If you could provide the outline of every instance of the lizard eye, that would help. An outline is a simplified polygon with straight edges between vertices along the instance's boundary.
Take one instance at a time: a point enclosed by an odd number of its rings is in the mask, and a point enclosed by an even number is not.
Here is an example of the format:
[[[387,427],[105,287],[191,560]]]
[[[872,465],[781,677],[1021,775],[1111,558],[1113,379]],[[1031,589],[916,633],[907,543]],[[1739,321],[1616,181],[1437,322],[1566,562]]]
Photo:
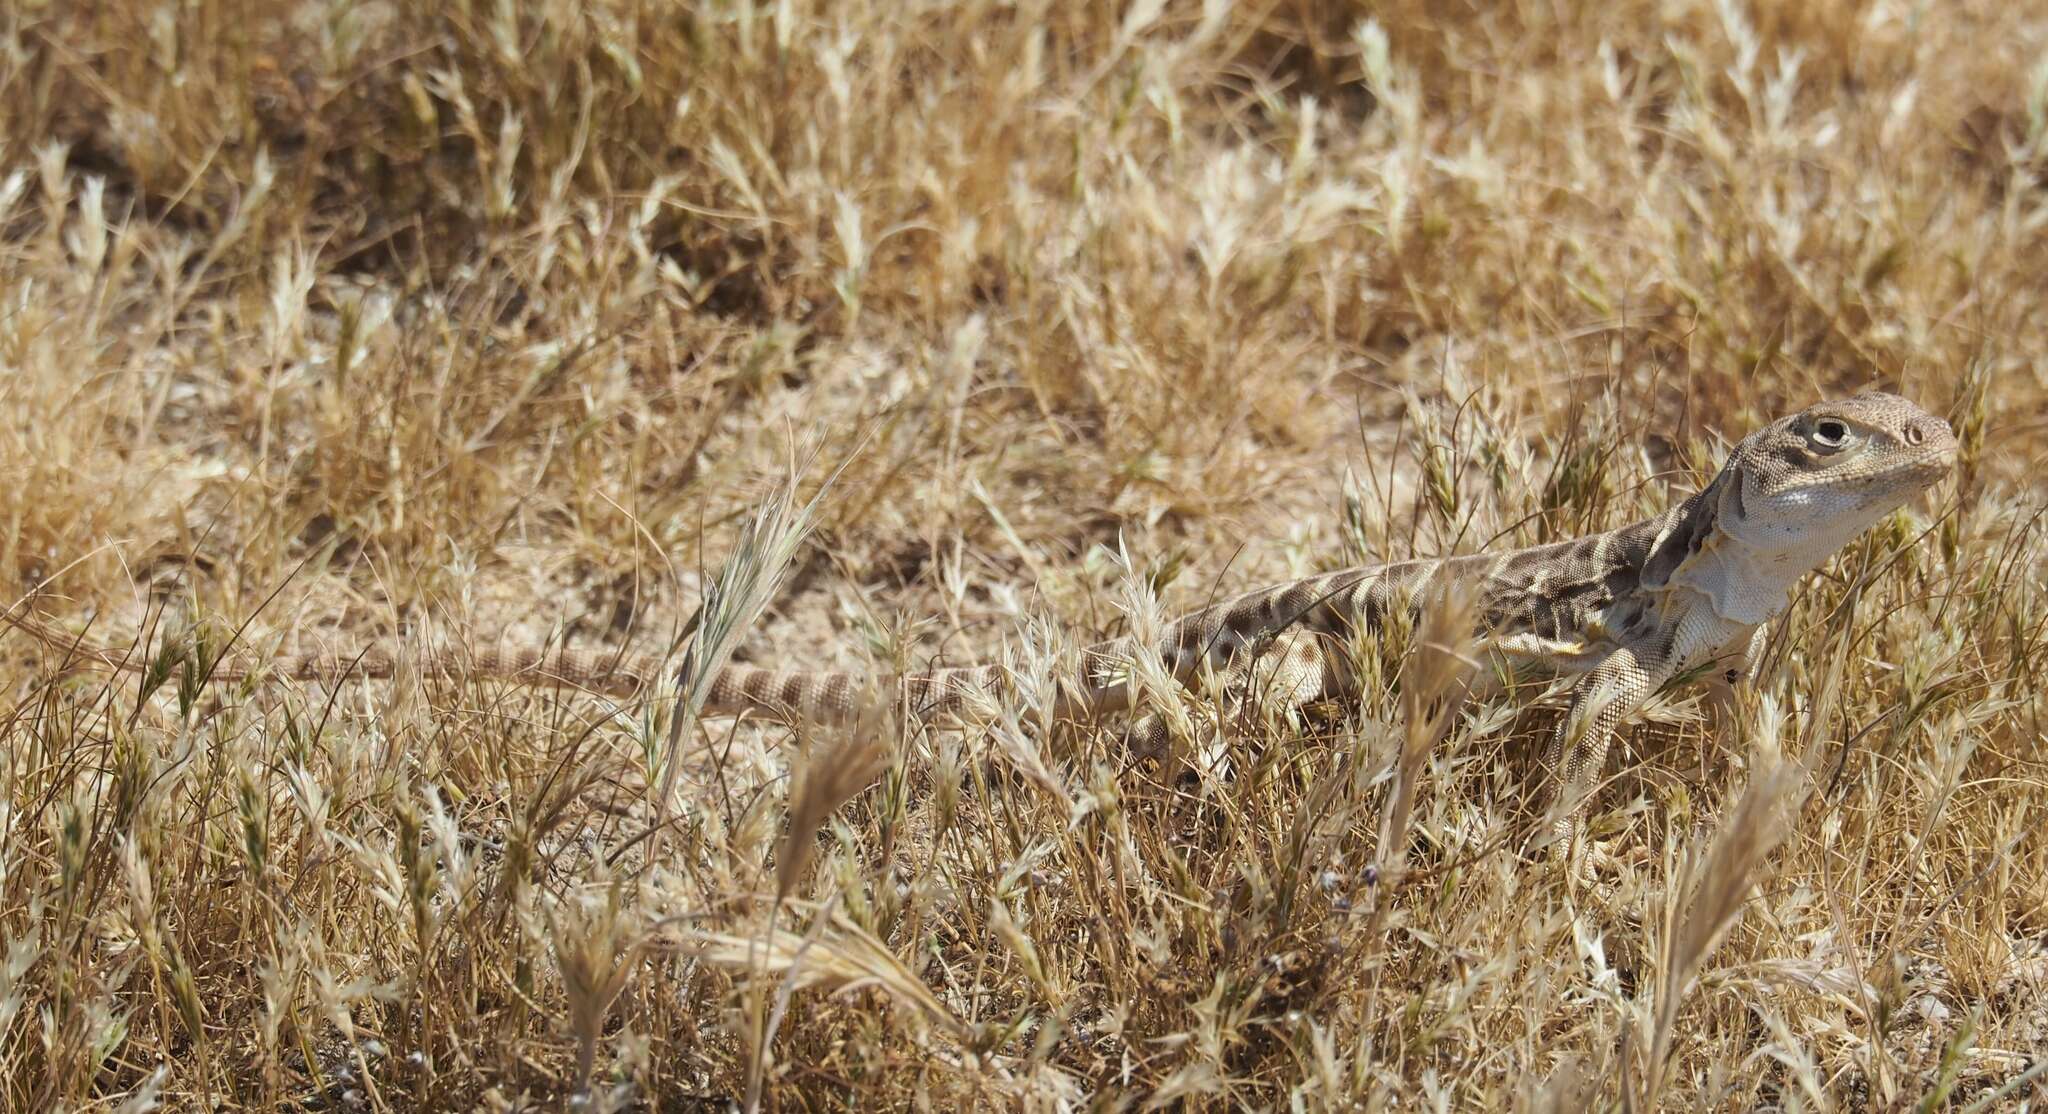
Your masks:
[[[1846,424],[1836,419],[1822,419],[1813,426],[1811,437],[1816,444],[1829,449],[1838,449],[1847,443],[1850,432]]]

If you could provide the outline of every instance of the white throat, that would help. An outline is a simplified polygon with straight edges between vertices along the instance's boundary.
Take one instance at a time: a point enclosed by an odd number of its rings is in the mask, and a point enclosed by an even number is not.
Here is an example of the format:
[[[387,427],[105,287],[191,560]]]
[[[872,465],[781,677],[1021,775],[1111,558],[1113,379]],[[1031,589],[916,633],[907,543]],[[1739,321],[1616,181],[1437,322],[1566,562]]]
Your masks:
[[[1789,601],[1791,589],[1801,576],[1825,561],[1832,549],[1801,546],[1796,549],[1766,549],[1750,543],[1722,528],[1672,576],[1671,583],[1693,589],[1708,598],[1716,615],[1733,622],[1757,626],[1782,612]]]

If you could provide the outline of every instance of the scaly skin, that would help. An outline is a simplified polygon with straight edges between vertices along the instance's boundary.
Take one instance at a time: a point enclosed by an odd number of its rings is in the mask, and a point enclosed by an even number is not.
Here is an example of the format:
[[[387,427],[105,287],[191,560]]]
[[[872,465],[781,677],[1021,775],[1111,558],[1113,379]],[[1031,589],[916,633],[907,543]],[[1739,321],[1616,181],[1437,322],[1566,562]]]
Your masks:
[[[1177,680],[1188,684],[1206,667],[1237,681],[1258,673],[1262,698],[1292,705],[1347,693],[1344,647],[1358,628],[1370,633],[1396,610],[1415,614],[1434,593],[1474,593],[1478,596],[1476,646],[1517,675],[1583,675],[1546,753],[1561,804],[1558,834],[1575,856],[1583,840],[1585,804],[1618,728],[1657,690],[1680,676],[1702,676],[1722,691],[1746,678],[1768,621],[1783,610],[1797,581],[1852,539],[1951,471],[1958,446],[1948,425],[1902,397],[1873,393],[1810,407],[1745,437],[1708,487],[1654,518],[1590,537],[1515,551],[1347,569],[1252,591],[1180,618],[1167,626],[1157,650]],[[864,686],[892,693],[925,717],[955,714],[973,696],[996,696],[1005,672],[995,664],[947,668],[872,679],[849,673],[774,670],[734,665],[715,677],[705,713],[838,722],[852,717]],[[643,656],[532,645],[415,654],[412,667],[428,676],[492,676],[626,694],[641,690],[659,673],[659,662]],[[390,676],[398,659],[386,650],[355,655],[314,654],[255,664],[223,663],[213,676],[227,681],[260,675],[320,681]],[[1131,702],[1126,684],[1115,680],[1134,647],[1121,639],[1091,646],[1059,712],[1080,717],[1119,710]],[[15,623],[57,645],[81,651],[76,640],[31,619]],[[83,655],[132,670],[131,657],[88,646]]]

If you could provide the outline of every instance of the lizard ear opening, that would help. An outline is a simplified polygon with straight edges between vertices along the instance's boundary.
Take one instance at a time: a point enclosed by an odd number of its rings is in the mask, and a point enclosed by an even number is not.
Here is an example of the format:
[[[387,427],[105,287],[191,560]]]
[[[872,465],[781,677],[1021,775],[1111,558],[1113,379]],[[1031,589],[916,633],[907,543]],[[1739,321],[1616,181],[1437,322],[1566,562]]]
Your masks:
[[[1715,529],[1719,519],[1724,494],[1730,486],[1740,481],[1731,479],[1729,470],[1725,469],[1708,486],[1680,505],[1673,521],[1655,538],[1642,568],[1640,581],[1647,588],[1667,587],[1671,579],[1688,560],[1697,554]]]

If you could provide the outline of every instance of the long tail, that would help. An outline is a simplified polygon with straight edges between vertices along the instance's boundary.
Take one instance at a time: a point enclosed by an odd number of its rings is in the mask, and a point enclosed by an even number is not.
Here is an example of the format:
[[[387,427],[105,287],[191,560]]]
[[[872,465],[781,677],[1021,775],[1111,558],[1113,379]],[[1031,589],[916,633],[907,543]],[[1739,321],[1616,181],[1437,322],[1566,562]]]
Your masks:
[[[647,688],[661,672],[661,661],[653,656],[606,649],[585,649],[556,645],[525,644],[421,650],[403,655],[376,644],[354,653],[323,651],[260,659],[231,656],[214,663],[206,678],[211,681],[230,683],[262,678],[331,683],[357,679],[389,679],[405,667],[429,678],[495,678],[539,685],[571,687],[614,696],[628,696]],[[154,657],[142,645],[114,646],[92,642],[82,635],[26,615],[6,614],[0,618],[76,662],[139,675],[149,672]]]
[[[1283,630],[1303,621],[1312,630],[1340,630],[1354,616],[1370,618],[1399,587],[1436,569],[1441,563],[1417,563],[1394,570],[1350,569],[1254,590],[1177,619],[1166,627],[1159,648],[1169,672],[1180,681],[1189,680],[1203,661],[1221,666],[1240,648],[1263,633]],[[981,664],[874,678],[839,672],[782,671],[731,665],[715,680],[705,713],[719,716],[752,711],[815,722],[843,722],[853,716],[862,686],[875,685],[883,696],[899,696],[919,715],[942,715],[960,710],[974,695],[991,693],[1002,682],[1003,668]],[[1128,686],[1112,679],[1131,650],[1130,642],[1119,639],[1090,646],[1082,652],[1082,674],[1060,701],[1059,715],[1114,711],[1129,702]]]
[[[214,664],[208,680],[232,683],[261,678],[327,683],[359,679],[389,679],[404,668],[434,679],[486,678],[576,689],[624,698],[647,690],[661,674],[664,663],[654,656],[613,650],[525,644],[422,650],[403,655],[378,644],[353,653],[314,652],[261,660],[231,657]],[[975,693],[991,691],[1000,676],[995,666],[948,668],[890,678],[870,678],[847,672],[780,671],[733,664],[719,672],[702,713],[719,717],[751,712],[822,723],[844,722],[854,714],[856,698],[865,684],[892,685],[920,711],[943,713],[957,710]],[[79,664],[136,674],[147,673],[153,658],[144,646],[107,646],[29,615],[9,614],[0,618]]]
[[[436,679],[496,678],[527,684],[568,687],[615,696],[631,696],[651,688],[666,667],[659,657],[608,649],[581,649],[558,645],[526,644],[415,650],[404,654],[376,644],[352,654],[324,651],[266,659],[231,656],[214,664],[210,680],[234,682],[264,677],[324,683],[390,678],[403,667]],[[900,698],[921,717],[958,712],[976,696],[993,694],[1005,674],[999,665],[949,667],[892,676],[840,672],[784,671],[732,664],[715,676],[703,714],[724,717],[748,712],[818,723],[843,723],[853,717],[864,689],[873,687],[882,698]],[[1335,627],[1343,615],[1366,614],[1395,579],[1348,570],[1250,592],[1183,617],[1168,626],[1160,648],[1171,674],[1185,681],[1202,661],[1219,665],[1261,633],[1284,629],[1301,620],[1316,629]],[[132,673],[145,673],[153,660],[143,646],[105,646],[34,617],[10,612],[0,618],[75,661]],[[1061,701],[1060,713],[1113,711],[1129,699],[1125,684],[1102,679],[1115,673],[1131,647],[1118,640],[1087,648],[1082,654],[1083,675]]]
[[[874,685],[887,697],[891,688],[920,715],[939,715],[957,711],[978,694],[992,693],[1002,677],[1001,667],[992,665],[944,668],[892,677],[871,677],[843,672],[783,671],[736,665],[724,668],[714,680],[704,715],[734,715],[751,711],[817,723],[841,723],[853,718],[863,686]]]

